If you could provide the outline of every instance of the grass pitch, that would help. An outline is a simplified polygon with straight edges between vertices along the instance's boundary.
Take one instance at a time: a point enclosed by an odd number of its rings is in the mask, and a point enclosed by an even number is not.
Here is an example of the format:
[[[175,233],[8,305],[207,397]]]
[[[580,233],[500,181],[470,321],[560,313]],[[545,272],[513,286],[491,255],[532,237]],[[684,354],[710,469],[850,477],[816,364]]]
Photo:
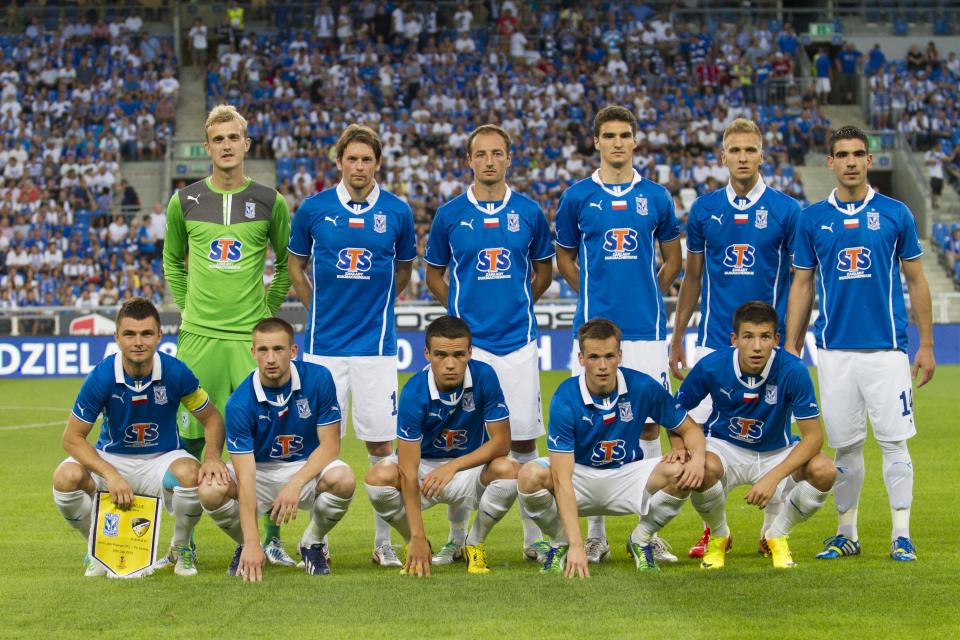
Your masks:
[[[204,517],[197,530],[200,576],[181,580],[168,571],[139,580],[89,579],[82,576],[83,542],[58,516],[50,492],[52,470],[65,457],[59,437],[81,380],[0,380],[0,528],[0,637],[210,637],[431,638],[513,636],[520,638],[584,637],[781,638],[960,638],[955,606],[960,555],[952,535],[960,530],[955,502],[960,473],[955,454],[958,427],[956,390],[960,388],[960,367],[939,367],[934,382],[914,394],[919,435],[909,443],[917,471],[911,531],[921,556],[917,563],[896,563],[888,559],[889,513],[880,472],[880,451],[871,439],[867,447],[867,480],[859,511],[863,555],[828,563],[812,559],[835,526],[832,498],[818,515],[796,529],[790,543],[800,568],[780,573],[755,552],[761,514],[743,502],[744,488],[732,493],[727,510],[735,542],[723,572],[702,572],[684,551],[700,534],[700,520],[689,506],[662,532],[682,560],[653,576],[637,575],[622,545],[636,522],[630,517],[610,518],[607,526],[614,557],[583,582],[542,575],[521,557],[521,533],[516,507],[492,533],[487,545],[493,573],[486,576],[467,576],[464,565],[437,567],[429,580],[406,579],[371,564],[372,512],[361,486],[348,515],[331,534],[332,577],[316,579],[297,570],[267,567],[262,585],[248,585],[224,575],[234,544]],[[342,454],[361,478],[368,464],[364,449],[348,431]],[[427,532],[437,547],[446,537],[445,510],[440,506],[426,513]],[[288,549],[293,551],[307,518],[302,512],[296,523],[283,529]],[[542,374],[543,398],[548,400],[565,374],[554,372]],[[160,540],[168,541],[173,521],[165,519]]]

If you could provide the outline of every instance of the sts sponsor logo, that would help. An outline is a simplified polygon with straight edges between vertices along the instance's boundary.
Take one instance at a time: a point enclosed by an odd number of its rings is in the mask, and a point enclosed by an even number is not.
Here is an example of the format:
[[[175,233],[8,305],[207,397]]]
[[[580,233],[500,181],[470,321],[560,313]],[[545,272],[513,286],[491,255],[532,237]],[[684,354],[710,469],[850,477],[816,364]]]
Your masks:
[[[732,244],[727,246],[724,253],[723,265],[729,269],[723,273],[726,275],[754,275],[754,272],[751,270],[755,263],[755,248],[749,244]]]
[[[511,266],[511,253],[507,248],[500,247],[482,249],[478,254],[476,269],[482,274],[477,279],[482,280],[507,279],[512,277],[508,272]]]
[[[435,448],[447,451],[456,450],[462,450],[466,448],[467,440],[467,431],[463,429],[444,429],[434,440],[432,444]]]
[[[871,250],[866,247],[859,246],[843,248],[838,253],[838,262],[837,269],[844,274],[839,277],[840,280],[867,278],[873,277],[868,272],[872,264],[871,255]]]
[[[239,269],[239,263],[242,258],[242,252],[243,242],[234,238],[218,238],[211,242],[208,257],[210,261],[209,267],[213,269],[224,270],[235,270]]]
[[[123,434],[123,442],[125,446],[134,448],[151,447],[157,445],[159,438],[158,424],[154,423],[134,423],[126,427]]]
[[[591,462],[596,466],[601,466],[615,462],[622,462],[626,457],[625,441],[622,439],[604,440],[598,442],[593,449],[591,457]]]
[[[749,418],[737,417],[731,417],[729,425],[730,437],[746,442],[756,442],[761,438],[764,422],[759,420]]]
[[[615,228],[605,231],[603,249],[608,255],[604,257],[608,260],[634,260],[639,257],[633,253],[638,249],[637,231],[632,228]]]
[[[352,248],[348,247],[340,250],[338,254],[338,259],[336,265],[343,273],[337,275],[337,279],[347,279],[368,280],[371,278],[365,274],[372,266],[373,253],[369,250],[364,248]]]
[[[303,449],[303,437],[298,435],[277,435],[271,448],[270,457],[274,459],[285,459],[295,455]]]

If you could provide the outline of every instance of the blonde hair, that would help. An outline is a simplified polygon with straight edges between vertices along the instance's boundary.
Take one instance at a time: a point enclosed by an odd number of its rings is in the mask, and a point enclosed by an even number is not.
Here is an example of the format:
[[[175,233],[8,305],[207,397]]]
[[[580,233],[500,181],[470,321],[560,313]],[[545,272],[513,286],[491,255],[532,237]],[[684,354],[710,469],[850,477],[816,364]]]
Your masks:
[[[223,104],[213,108],[209,113],[204,126],[204,135],[206,140],[208,130],[214,125],[236,121],[240,124],[245,138],[247,137],[247,121],[237,110],[234,106]]]
[[[754,121],[744,118],[736,118],[725,128],[722,139],[724,147],[727,139],[730,135],[742,133],[756,135],[759,139],[759,144],[762,149],[763,142],[763,136],[759,127]]]

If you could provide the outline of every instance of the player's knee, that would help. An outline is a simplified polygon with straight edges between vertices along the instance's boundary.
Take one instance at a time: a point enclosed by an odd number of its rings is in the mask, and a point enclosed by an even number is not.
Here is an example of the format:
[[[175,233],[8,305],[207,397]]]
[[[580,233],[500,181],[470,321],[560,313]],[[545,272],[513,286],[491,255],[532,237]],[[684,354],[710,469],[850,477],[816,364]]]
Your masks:
[[[398,481],[398,469],[395,463],[387,461],[383,461],[370,467],[367,472],[365,478],[365,483],[372,486],[387,486],[396,485]]]
[[[834,484],[837,472],[835,465],[829,458],[821,453],[816,456],[807,463],[805,471],[805,479],[812,485],[821,491],[828,491]]]
[[[672,495],[677,495],[684,492],[677,487],[677,480],[682,471],[682,464],[677,462],[660,462],[655,469],[648,480],[646,488],[652,494],[659,490],[665,491]]]
[[[493,459],[488,465],[488,473],[491,480],[512,480],[517,479],[520,468],[520,464],[513,459],[505,456]]]
[[[75,491],[80,489],[88,475],[81,465],[73,462],[65,461],[58,466],[54,472],[53,477],[53,487],[56,491],[65,492]]]
[[[216,510],[225,504],[229,496],[230,486],[216,483],[208,483],[204,482],[198,486],[198,493],[201,505],[205,509],[209,511]]]
[[[517,476],[518,482],[518,490],[524,493],[532,493],[542,490],[548,486],[550,475],[550,469],[534,461],[526,464],[521,467]]]
[[[336,496],[342,498],[349,498],[353,496],[356,488],[356,479],[352,470],[347,466],[339,466],[325,473],[322,478],[321,483],[323,490]]]
[[[711,452],[707,452],[705,457],[704,478],[702,485],[703,488],[707,488],[713,485],[722,479],[724,471],[722,462],[718,456]]]
[[[193,458],[180,458],[172,463],[168,470],[177,480],[179,486],[186,488],[196,487],[198,484],[198,478],[200,467],[199,463]]]

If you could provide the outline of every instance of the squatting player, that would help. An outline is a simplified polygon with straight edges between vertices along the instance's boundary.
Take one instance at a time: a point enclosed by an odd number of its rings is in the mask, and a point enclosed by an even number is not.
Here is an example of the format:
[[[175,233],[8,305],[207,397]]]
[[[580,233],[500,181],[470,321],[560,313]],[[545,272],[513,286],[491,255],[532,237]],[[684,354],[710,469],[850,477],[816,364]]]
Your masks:
[[[182,189],[171,197],[166,212],[167,232],[163,253],[164,273],[174,299],[182,314],[177,357],[195,371],[212,402],[223,412],[227,399],[256,365],[250,354],[250,330],[260,320],[277,312],[291,287],[287,267],[287,245],[290,229],[290,217],[286,202],[277,191],[244,176],[244,158],[251,142],[247,134],[247,121],[233,106],[219,105],[209,112],[205,125],[205,148],[214,167],[211,176]],[[198,423],[188,412],[181,412],[180,432],[184,447],[199,459],[204,443]],[[278,527],[264,520],[264,540],[271,563],[290,565],[296,564],[281,545]],[[275,274],[268,291],[262,285],[268,243],[275,255]]]
[[[792,246],[801,206],[794,199],[766,185],[760,175],[760,166],[763,160],[762,134],[754,121],[738,118],[729,124],[723,133],[721,157],[731,176],[726,188],[706,194],[695,201],[688,216],[685,276],[680,287],[673,335],[670,345],[670,367],[673,375],[682,380],[685,363],[684,335],[697,303],[701,300],[701,317],[698,328],[695,362],[717,349],[729,347],[735,310],[749,300],[759,300],[773,305],[781,321],[777,334],[785,336],[784,320],[789,289]],[[711,396],[707,396],[699,406],[690,410],[690,416],[702,425],[711,413]],[[764,513],[764,525],[761,537],[779,510],[780,501],[771,501]],[[706,527],[701,539],[689,552],[690,557],[702,557],[710,534]]]
[[[200,497],[204,510],[238,545],[228,570],[228,575],[241,576],[247,581],[260,581],[265,557],[258,540],[256,512],[267,513],[280,525],[296,517],[298,508],[310,512],[311,518],[301,538],[300,551],[307,574],[329,575],[324,538],[346,513],[355,491],[355,477],[349,466],[339,459],[341,416],[332,377],[324,367],[306,362],[294,362],[297,352],[292,325],[279,318],[268,318],[257,323],[252,332],[253,354],[258,366],[231,396],[227,403],[226,422],[227,448],[231,457],[229,485],[201,485]]]
[[[518,463],[508,456],[511,438],[509,414],[497,375],[491,366],[471,358],[471,331],[463,320],[448,315],[432,321],[426,329],[424,354],[430,365],[408,381],[401,394],[398,423],[398,448],[396,458],[383,461],[371,468],[366,476],[366,489],[376,512],[397,529],[408,543],[404,574],[429,576],[432,561],[430,546],[425,535],[422,511],[439,503],[477,512],[464,546],[469,573],[488,574],[485,540],[489,532],[502,518],[516,499]]]
[[[795,525],[812,517],[825,503],[836,474],[832,461],[822,453],[823,435],[812,381],[802,359],[779,349],[778,317],[774,308],[765,302],[751,301],[739,307],[733,315],[732,345],[704,356],[691,371],[676,393],[682,408],[693,410],[705,397],[712,396],[711,412],[704,422],[707,453],[702,487],[691,494],[691,502],[710,528],[711,534],[701,565],[705,569],[722,569],[729,544],[729,530],[726,520],[726,495],[735,486],[752,485],[746,496],[747,503],[763,508],[774,498],[783,498],[784,505],[766,532],[765,539],[776,568],[791,568],[795,566],[786,538]],[[791,415],[796,419],[801,438],[797,441],[791,433]]]
[[[636,515],[641,516],[626,545],[640,571],[657,570],[652,541],[654,535],[678,513],[691,489],[701,485],[704,469],[704,437],[700,426],[690,418],[660,382],[641,372],[621,367],[621,332],[615,324],[600,317],[584,323],[578,331],[582,373],[561,383],[551,401],[548,434],[549,456],[524,465],[519,476],[519,498],[553,544],[542,572],[563,572],[566,577],[589,577],[588,561],[578,519],[580,515]],[[639,441],[647,419],[654,420],[679,436],[690,457],[675,456],[648,458]]]
[[[501,127],[487,123],[472,131],[466,143],[466,159],[474,174],[474,183],[463,193],[439,208],[432,223],[425,258],[427,263],[426,282],[434,296],[455,316],[464,319],[473,334],[473,359],[491,364],[499,378],[510,412],[511,456],[521,464],[538,458],[536,439],[544,433],[540,398],[536,319],[533,306],[552,282],[552,258],[555,253],[547,220],[535,201],[509,188],[505,176],[511,160],[511,138]],[[451,537],[434,558],[435,565],[453,562],[466,534],[467,513],[451,510]],[[524,553],[530,560],[542,559],[548,547],[535,524],[520,511],[524,529]],[[443,277],[451,261],[453,266],[449,284]]]
[[[562,195],[556,217],[557,265],[562,276],[579,295],[573,330],[592,318],[603,317],[614,321],[623,331],[623,361],[625,366],[648,374],[669,391],[666,318],[662,297],[679,273],[682,262],[679,227],[670,193],[658,184],[642,178],[632,165],[633,151],[636,145],[636,118],[632,112],[620,106],[608,106],[597,112],[594,122],[594,143],[601,156],[600,168],[587,178],[571,186]],[[588,519],[587,553],[591,562],[600,562],[610,554],[602,516]],[[645,427],[640,444],[647,459],[657,458],[662,454],[657,423],[650,423]],[[663,542],[655,537],[654,542],[657,560],[676,561]],[[656,269],[656,243],[664,260],[660,270]],[[573,361],[574,374],[578,373],[578,361]]]
[[[390,455],[397,422],[397,350],[394,311],[395,296],[408,285],[416,252],[412,210],[403,200],[380,188],[375,179],[381,160],[382,144],[374,130],[355,124],[346,128],[336,144],[336,162],[343,179],[334,187],[306,199],[297,212],[290,241],[291,277],[298,296],[307,309],[309,315],[303,359],[326,366],[334,378],[340,407],[346,412],[348,393],[352,396],[352,419],[357,438],[364,441],[372,465]],[[390,525],[375,516],[375,540],[372,561],[383,566],[402,566],[390,542]]]
[[[814,295],[814,269],[818,270],[819,314],[815,324],[818,368],[824,419],[829,445],[836,450],[837,479],[834,491],[838,520],[837,534],[829,538],[818,558],[832,559],[861,553],[857,527],[857,509],[864,478],[863,447],[867,436],[866,419],[869,414],[875,437],[882,450],[883,475],[892,515],[891,558],[900,561],[916,560],[916,550],[910,538],[909,521],[915,470],[905,441],[916,434],[911,378],[923,371],[918,387],[927,383],[934,375],[931,299],[921,260],[922,252],[913,215],[906,204],[880,194],[867,184],[867,173],[873,162],[866,135],[858,128],[846,126],[834,131],[829,140],[828,166],[836,174],[837,188],[824,200],[807,207],[800,218],[793,261],[795,273],[788,304],[786,349],[796,349],[805,330]],[[903,271],[921,339],[912,370],[907,355],[907,317],[899,275]]]
[[[202,515],[197,485],[213,483],[225,485],[229,477],[221,460],[224,432],[223,419],[190,369],[178,359],[156,351],[160,340],[160,315],[152,303],[142,297],[126,300],[117,313],[115,338],[120,352],[107,357],[90,372],[81,388],[63,434],[63,447],[70,456],[57,467],[53,477],[53,497],[60,514],[86,541],[90,532],[94,491],[107,491],[119,508],[129,507],[135,493],[161,497],[167,511],[175,515],[171,552],[177,576],[197,575],[190,535]],[[181,403],[203,426],[208,447],[202,467],[183,447],[177,431],[177,411]],[[106,575],[104,567],[87,555],[85,576]],[[96,446],[91,446],[86,438],[101,412],[104,416]]]

